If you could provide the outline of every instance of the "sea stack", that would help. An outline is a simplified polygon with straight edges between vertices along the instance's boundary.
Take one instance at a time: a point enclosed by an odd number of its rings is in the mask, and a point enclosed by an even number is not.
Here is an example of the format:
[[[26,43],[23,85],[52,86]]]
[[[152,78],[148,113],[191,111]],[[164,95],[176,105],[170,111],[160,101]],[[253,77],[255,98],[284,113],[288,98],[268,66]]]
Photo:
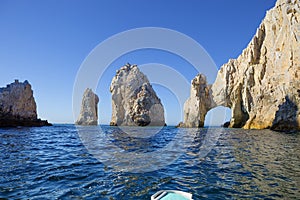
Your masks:
[[[254,37],[248,46],[237,59],[231,60],[222,66],[218,73],[216,80],[212,87],[214,99],[217,104],[232,108],[232,117],[230,123],[230,127],[242,127],[246,129],[261,129],[270,128],[276,130],[289,130],[300,129],[300,115],[299,111],[300,105],[300,5],[299,0],[278,0],[274,8],[268,11],[265,18],[260,25]]]
[[[28,126],[49,126],[52,125],[45,120],[38,119],[37,114],[37,108],[35,100],[33,96],[33,92],[31,86],[27,80],[22,83],[15,79],[15,82],[7,85],[8,86],[0,89],[0,127],[5,127]]]
[[[99,99],[97,95],[89,88],[87,88],[84,93],[83,95],[81,109],[80,114],[77,121],[74,123],[77,125],[83,125],[87,126],[92,125],[98,125],[98,105]]]
[[[165,125],[164,110],[163,106],[160,99],[158,98],[149,81],[147,77],[138,69],[137,65],[126,64],[119,70],[117,70],[116,74],[111,83],[110,90],[112,94],[112,117],[110,125],[115,126],[161,126]]]

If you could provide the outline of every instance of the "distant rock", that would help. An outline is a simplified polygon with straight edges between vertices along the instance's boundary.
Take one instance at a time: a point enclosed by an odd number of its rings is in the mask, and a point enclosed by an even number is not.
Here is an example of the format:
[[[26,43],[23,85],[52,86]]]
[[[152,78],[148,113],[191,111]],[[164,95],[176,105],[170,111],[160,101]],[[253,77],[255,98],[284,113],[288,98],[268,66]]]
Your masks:
[[[137,65],[126,64],[119,70],[117,70],[116,74],[111,83],[110,90],[112,94],[112,117],[110,125],[115,126],[165,126],[164,109],[160,99],[158,98],[149,81],[147,77],[138,69]]]
[[[77,125],[98,125],[98,105],[99,99],[97,95],[89,88],[87,88],[84,93],[83,96],[80,114],[77,121],[74,123]]]
[[[212,98],[212,96],[211,85],[207,84],[206,76],[202,74],[199,74],[192,80],[191,85],[190,96],[184,105],[184,122],[179,123],[176,127],[185,127],[189,128],[194,127],[203,127],[204,125],[205,117],[207,113],[211,108],[215,107],[215,104]]]
[[[180,122],[174,127],[179,128],[184,128],[184,123],[182,122]]]
[[[8,85],[4,88],[0,88],[0,127],[4,127],[27,126],[47,126],[52,125],[46,121],[48,120],[42,120],[37,118],[36,103],[33,96],[33,92],[30,85],[28,81],[22,83],[15,79],[15,82]]]

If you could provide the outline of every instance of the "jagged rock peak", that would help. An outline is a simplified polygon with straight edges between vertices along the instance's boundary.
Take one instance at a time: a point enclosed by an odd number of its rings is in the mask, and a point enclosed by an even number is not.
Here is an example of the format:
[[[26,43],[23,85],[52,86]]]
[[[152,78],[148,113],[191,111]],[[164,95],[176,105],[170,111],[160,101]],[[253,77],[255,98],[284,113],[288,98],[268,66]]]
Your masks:
[[[89,88],[87,88],[84,93],[83,96],[82,101],[80,114],[77,121],[74,123],[77,125],[98,125],[98,105],[99,99],[97,95]]]
[[[165,124],[164,113],[164,109],[160,99],[157,96],[150,83],[148,79],[139,69],[136,65],[132,65],[128,63],[117,71],[115,76],[112,80],[110,88],[110,92],[112,93],[112,117],[110,125],[125,126],[161,126]]]
[[[15,82],[9,84],[4,88],[0,88],[0,127],[21,126],[40,126],[51,125],[46,120],[44,121],[37,118],[37,108],[35,100],[33,96],[33,92],[31,86],[27,80],[23,82],[19,82],[19,80],[15,80]]]

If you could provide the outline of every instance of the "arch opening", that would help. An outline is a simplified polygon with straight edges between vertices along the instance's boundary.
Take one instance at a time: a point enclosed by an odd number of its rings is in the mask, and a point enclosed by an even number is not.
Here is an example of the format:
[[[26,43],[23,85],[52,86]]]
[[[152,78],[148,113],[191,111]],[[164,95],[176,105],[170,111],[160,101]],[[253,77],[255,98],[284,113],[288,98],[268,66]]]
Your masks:
[[[227,124],[228,126],[228,122],[230,122],[232,116],[231,109],[227,107],[222,106],[218,106],[213,108],[208,111],[205,117],[204,126],[205,127],[218,127],[223,126]]]

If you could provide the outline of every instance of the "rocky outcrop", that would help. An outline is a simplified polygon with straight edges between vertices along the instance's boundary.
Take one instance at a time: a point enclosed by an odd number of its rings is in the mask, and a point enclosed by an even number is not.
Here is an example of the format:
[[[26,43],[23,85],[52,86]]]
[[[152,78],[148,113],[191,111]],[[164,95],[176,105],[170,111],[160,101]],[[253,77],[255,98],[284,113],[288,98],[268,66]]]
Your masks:
[[[136,65],[127,64],[115,73],[116,74],[111,83],[110,90],[112,94],[112,117],[110,125],[117,126],[160,126],[165,125],[164,110],[163,106],[160,100],[157,96],[150,83],[146,76],[140,71]]]
[[[225,123],[221,125],[221,127],[226,128],[228,128],[230,125],[230,121],[229,121],[225,122]]]
[[[190,96],[184,105],[184,121],[183,123],[179,123],[177,127],[203,127],[206,113],[212,108],[216,106],[213,100],[212,94],[211,85],[207,84],[206,76],[202,74],[198,74],[191,82],[191,85]]]
[[[266,16],[260,25],[255,35],[247,47],[237,59],[232,59],[221,67],[214,83],[211,87],[205,83],[203,76],[199,75],[192,81],[191,96],[184,105],[184,122],[179,125],[184,127],[199,127],[203,126],[204,119],[208,110],[216,106],[223,106],[231,108],[232,112],[230,127],[250,129],[261,129],[270,128],[276,130],[300,130],[300,24],[300,4],[299,0],[278,0],[274,8],[267,12]],[[200,84],[194,84],[200,82]]]
[[[232,108],[232,117],[230,123],[230,127],[242,127],[248,129],[262,129],[269,128],[277,130],[296,129],[300,129],[300,115],[299,111],[300,105],[300,24],[300,5],[299,0],[278,0],[274,8],[267,12],[265,19],[263,20],[254,37],[248,46],[237,59],[231,60],[222,66],[218,73],[216,80],[212,87],[214,100],[218,104]]]
[[[8,85],[4,88],[0,88],[0,127],[28,126],[46,126],[51,125],[45,120],[41,120],[37,118],[36,103],[33,96],[33,92],[30,85],[28,81],[22,83],[15,79],[15,82]]]
[[[80,114],[77,121],[74,123],[77,125],[98,125],[98,105],[99,99],[97,95],[89,88],[87,88],[84,93],[82,101],[81,109]]]

